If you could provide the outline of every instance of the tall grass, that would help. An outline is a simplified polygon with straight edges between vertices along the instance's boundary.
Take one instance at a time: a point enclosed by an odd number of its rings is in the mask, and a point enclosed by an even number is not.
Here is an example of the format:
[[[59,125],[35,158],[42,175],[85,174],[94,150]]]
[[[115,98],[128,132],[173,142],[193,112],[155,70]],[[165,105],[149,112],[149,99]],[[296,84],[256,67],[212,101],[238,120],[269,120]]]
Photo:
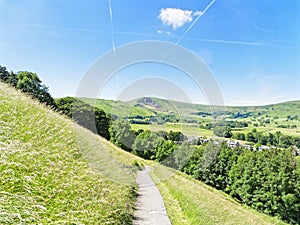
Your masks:
[[[135,182],[120,183],[100,172],[104,163],[111,170],[115,169],[129,175],[130,179],[134,178],[134,173],[125,166],[127,162],[123,163],[114,159],[103,161],[100,157],[104,155],[98,151],[105,149],[103,142],[99,137],[73,123],[73,122],[4,84],[0,83],[0,224],[127,224],[132,224],[136,191]],[[79,144],[80,136],[83,143]],[[102,164],[97,167],[97,163]]]

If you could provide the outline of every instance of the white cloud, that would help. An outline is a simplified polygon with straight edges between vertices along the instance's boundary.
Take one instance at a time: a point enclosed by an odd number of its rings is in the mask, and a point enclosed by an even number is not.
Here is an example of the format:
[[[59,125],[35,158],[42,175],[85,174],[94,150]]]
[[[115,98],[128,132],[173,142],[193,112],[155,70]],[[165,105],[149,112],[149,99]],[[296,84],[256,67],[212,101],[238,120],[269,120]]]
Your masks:
[[[174,30],[181,27],[185,24],[189,22],[192,22],[193,18],[193,13],[192,11],[179,9],[175,8],[162,8],[160,11],[158,18],[162,21],[163,24],[171,26]],[[200,12],[198,11],[197,10],[194,14],[199,15]]]
[[[198,17],[196,16],[200,16],[204,13],[200,11],[197,11],[193,13],[193,16]]]
[[[162,31],[161,30],[157,30],[158,35],[159,34],[162,34]]]

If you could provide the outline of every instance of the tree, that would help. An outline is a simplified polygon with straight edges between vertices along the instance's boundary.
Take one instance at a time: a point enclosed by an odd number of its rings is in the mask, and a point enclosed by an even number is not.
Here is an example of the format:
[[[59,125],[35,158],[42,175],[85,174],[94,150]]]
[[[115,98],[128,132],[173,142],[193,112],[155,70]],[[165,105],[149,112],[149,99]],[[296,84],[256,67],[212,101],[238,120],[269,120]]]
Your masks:
[[[256,143],[256,139],[252,132],[248,132],[246,135],[246,141]]]
[[[216,136],[229,138],[232,137],[232,133],[230,128],[225,126],[216,126],[213,130],[213,132]]]
[[[173,164],[173,157],[171,157],[171,155],[177,147],[179,145],[168,140],[163,140],[161,144],[157,147],[156,156],[157,157],[155,157],[157,161],[161,162],[165,165],[170,166]]]
[[[244,133],[236,132],[238,133],[234,133],[233,137],[235,138],[233,139],[243,140],[244,142],[245,138],[245,134]]]
[[[171,167],[173,167],[182,171],[184,171],[186,166],[188,166],[188,164],[191,158],[194,154],[196,147],[191,145],[188,142],[184,142],[176,148],[173,153],[174,157],[174,162],[175,164]]]
[[[43,84],[39,78],[36,73],[29,72],[25,71],[22,71],[17,73],[17,77],[18,81],[16,85],[17,88],[24,92],[29,94],[34,98],[38,99],[41,103],[46,103],[46,104],[51,106],[56,107],[55,101],[54,100],[51,96],[48,91],[48,87],[47,87]]]
[[[226,127],[224,126],[217,126],[213,129],[213,133],[217,136],[222,137],[224,136],[224,134]]]
[[[111,119],[104,111],[96,107],[92,107],[92,106],[84,102],[79,99],[76,99],[72,97],[64,97],[56,100],[57,109],[64,114],[71,118],[76,122],[82,126],[100,135],[109,140],[110,138],[109,128]]]
[[[227,127],[224,132],[223,136],[226,138],[231,138],[233,135],[230,128]]]
[[[192,176],[197,179],[201,179],[199,176],[199,166],[201,162],[202,157],[205,150],[205,145],[201,145],[199,146],[195,146],[194,149],[192,156],[189,158],[188,163],[184,166],[183,171],[188,174]]]
[[[220,155],[220,146],[213,143],[209,143],[205,146],[205,150],[202,157],[200,161],[199,168],[199,174],[200,180],[201,180],[207,184],[214,186],[215,186],[215,182],[217,175],[213,172],[216,162],[217,164],[219,153]]]
[[[183,132],[176,132],[170,131],[167,135],[167,139],[172,141],[177,142],[183,141],[185,137],[184,136],[182,133]]]
[[[2,81],[7,83],[8,80],[10,75],[6,68],[7,67],[4,67],[0,65],[0,78]]]
[[[132,147],[133,151],[132,152],[137,155],[145,159],[150,159],[155,160],[157,155],[157,151],[159,147],[165,140],[165,139],[154,132],[152,132],[148,130],[146,130],[138,135],[136,138]],[[161,158],[164,156],[162,155],[158,156]]]
[[[131,151],[132,150],[132,146],[135,140],[135,136],[133,131],[131,129],[130,125],[127,121],[120,119],[118,119],[114,121],[113,122],[109,129],[110,137],[110,141],[123,149],[127,151]]]
[[[300,209],[299,188],[297,185],[299,184],[299,173],[297,176],[297,169],[295,160],[290,150],[274,149],[260,152],[245,150],[245,153],[239,157],[237,163],[233,165],[229,173],[229,184],[230,194],[239,199],[244,203],[259,211],[263,212],[272,216],[276,216],[288,222],[299,224],[300,220],[299,213]]]
[[[12,71],[11,71],[8,79],[7,82],[14,87],[16,87],[18,82],[18,79],[17,74],[16,74]]]

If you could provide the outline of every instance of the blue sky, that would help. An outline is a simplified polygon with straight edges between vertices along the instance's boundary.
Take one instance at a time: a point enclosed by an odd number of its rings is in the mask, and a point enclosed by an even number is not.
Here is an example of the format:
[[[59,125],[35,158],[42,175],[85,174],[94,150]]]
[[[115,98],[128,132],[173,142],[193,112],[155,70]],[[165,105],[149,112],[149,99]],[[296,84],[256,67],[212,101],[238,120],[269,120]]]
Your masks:
[[[133,42],[149,40],[165,41],[180,45],[198,55],[206,64],[214,76],[221,91],[226,105],[258,105],[291,100],[300,99],[300,31],[299,27],[300,15],[300,2],[296,0],[283,1],[265,0],[245,0],[241,1],[229,0],[224,1],[218,0],[159,0],[79,0],[75,1],[67,0],[0,0],[0,64],[14,71],[26,70],[36,72],[45,84],[50,87],[50,92],[54,97],[72,96],[76,95],[78,87],[88,68],[100,57],[112,49]],[[193,102],[207,103],[205,96],[187,75],[169,66],[153,63],[141,63],[123,69],[111,76],[98,97],[111,99],[120,98],[119,94],[131,84],[146,77],[152,76],[164,78],[177,85],[184,90]]]

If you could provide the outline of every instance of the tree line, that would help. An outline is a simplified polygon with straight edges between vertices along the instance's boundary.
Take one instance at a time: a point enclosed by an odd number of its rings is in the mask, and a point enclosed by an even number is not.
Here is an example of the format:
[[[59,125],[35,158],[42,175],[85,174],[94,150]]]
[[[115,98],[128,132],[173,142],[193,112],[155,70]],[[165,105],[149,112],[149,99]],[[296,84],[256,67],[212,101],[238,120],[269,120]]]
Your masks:
[[[246,134],[238,132],[233,134],[232,136],[234,139],[246,141],[251,142],[255,144],[262,145],[267,145],[274,146],[282,148],[288,148],[292,146],[297,146],[295,147],[300,148],[300,137],[282,134],[280,131],[276,131],[275,133],[271,133],[265,134],[262,132],[257,131],[255,128],[251,131],[246,133]]]
[[[268,215],[275,216],[291,224],[300,224],[300,167],[292,153],[292,149],[272,149],[261,151],[253,151],[243,148],[233,148],[227,147],[225,143],[218,145],[212,143],[208,143],[201,146],[198,150],[193,153],[191,157],[181,170],[199,180],[211,186],[221,190],[229,194],[240,202]]]
[[[16,88],[38,100],[42,103],[44,103],[51,107],[56,108],[56,105],[54,100],[52,96],[50,95],[48,87],[44,84],[42,82],[36,73],[25,71],[20,71],[16,73],[12,71],[10,73],[6,68],[6,67],[0,65],[0,81],[7,83]]]
[[[219,137],[232,138],[238,140],[245,141],[258,145],[265,145],[274,146],[282,148],[288,148],[292,146],[296,146],[296,147],[300,148],[300,137],[295,136],[287,135],[284,134],[279,131],[274,132],[276,133],[272,133],[264,134],[263,132],[259,132],[256,128],[254,128],[250,131],[246,133],[240,132],[234,132],[234,134],[229,126],[221,125],[223,126],[219,125],[213,128],[213,134]]]

